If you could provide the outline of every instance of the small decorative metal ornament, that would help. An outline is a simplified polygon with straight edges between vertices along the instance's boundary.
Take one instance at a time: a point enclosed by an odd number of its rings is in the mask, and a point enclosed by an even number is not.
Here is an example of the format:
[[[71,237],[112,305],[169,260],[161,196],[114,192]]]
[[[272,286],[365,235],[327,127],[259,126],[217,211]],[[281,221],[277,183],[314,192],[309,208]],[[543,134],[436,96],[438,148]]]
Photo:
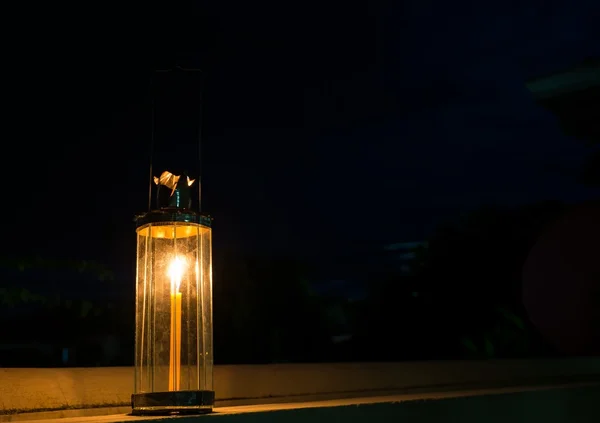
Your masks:
[[[136,296],[135,377],[134,392],[132,396],[132,413],[137,415],[211,412],[214,404],[213,375],[212,275],[211,218],[191,209],[191,188],[195,181],[185,175],[179,176],[164,171],[161,176],[153,178],[157,188],[157,209],[136,217],[137,248]]]

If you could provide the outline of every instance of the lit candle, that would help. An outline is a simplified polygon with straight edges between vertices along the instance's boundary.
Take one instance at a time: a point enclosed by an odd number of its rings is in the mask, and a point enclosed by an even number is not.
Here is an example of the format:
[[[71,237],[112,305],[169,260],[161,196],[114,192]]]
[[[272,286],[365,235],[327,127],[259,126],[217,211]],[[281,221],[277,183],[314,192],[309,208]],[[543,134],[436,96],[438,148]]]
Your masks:
[[[185,263],[180,257],[175,257],[171,263],[168,270],[168,274],[171,280],[171,291],[170,295],[171,303],[171,319],[170,342],[169,391],[178,391],[180,386],[181,336],[181,325],[182,295],[179,291],[184,270]]]

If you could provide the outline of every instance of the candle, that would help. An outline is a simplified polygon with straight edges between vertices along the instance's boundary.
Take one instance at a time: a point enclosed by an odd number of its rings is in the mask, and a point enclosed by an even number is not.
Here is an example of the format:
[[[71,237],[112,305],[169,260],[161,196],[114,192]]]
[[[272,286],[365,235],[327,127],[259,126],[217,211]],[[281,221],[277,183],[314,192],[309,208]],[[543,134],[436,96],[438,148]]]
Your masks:
[[[180,258],[176,257],[171,263],[168,271],[171,281],[170,303],[171,307],[170,349],[169,382],[169,391],[176,391],[180,389],[181,349],[181,322],[182,300],[182,295],[179,291],[183,274],[185,262]]]

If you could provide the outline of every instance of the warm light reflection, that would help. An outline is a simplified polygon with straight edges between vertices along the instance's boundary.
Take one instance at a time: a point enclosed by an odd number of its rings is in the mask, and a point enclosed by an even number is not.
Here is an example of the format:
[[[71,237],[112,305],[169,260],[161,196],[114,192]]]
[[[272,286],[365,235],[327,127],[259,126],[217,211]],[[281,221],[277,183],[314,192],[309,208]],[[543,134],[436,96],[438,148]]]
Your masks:
[[[171,292],[179,292],[180,287],[186,265],[185,260],[177,256],[171,261],[168,270],[168,275],[171,281]]]
[[[182,239],[199,236],[207,233],[207,229],[202,227],[201,225],[189,223],[184,223],[186,224],[166,225],[158,224],[148,225],[139,229],[138,232],[140,235],[145,237],[149,236],[153,238],[170,239]]]

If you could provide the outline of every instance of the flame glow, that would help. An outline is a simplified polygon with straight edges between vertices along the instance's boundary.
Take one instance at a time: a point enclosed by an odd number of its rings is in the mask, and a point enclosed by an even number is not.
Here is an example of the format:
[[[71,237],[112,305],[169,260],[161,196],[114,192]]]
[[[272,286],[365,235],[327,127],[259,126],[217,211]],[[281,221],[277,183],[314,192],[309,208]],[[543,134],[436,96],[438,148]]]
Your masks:
[[[185,261],[181,258],[176,256],[171,262],[168,269],[168,275],[171,280],[171,292],[179,292],[180,287],[185,268]]]

